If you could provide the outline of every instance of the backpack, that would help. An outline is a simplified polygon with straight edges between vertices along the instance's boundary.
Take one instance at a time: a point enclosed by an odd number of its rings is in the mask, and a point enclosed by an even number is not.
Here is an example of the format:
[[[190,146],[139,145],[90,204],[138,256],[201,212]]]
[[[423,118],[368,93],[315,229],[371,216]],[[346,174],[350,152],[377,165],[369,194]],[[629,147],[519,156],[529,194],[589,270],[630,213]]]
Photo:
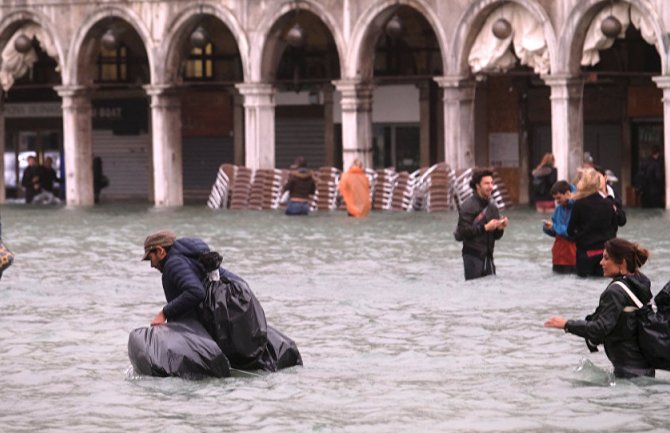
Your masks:
[[[614,282],[623,289],[638,308],[635,313],[637,321],[638,344],[644,357],[649,361],[653,368],[665,370],[670,370],[670,282],[666,283],[662,290],[654,297],[653,301],[645,305],[621,282]]]

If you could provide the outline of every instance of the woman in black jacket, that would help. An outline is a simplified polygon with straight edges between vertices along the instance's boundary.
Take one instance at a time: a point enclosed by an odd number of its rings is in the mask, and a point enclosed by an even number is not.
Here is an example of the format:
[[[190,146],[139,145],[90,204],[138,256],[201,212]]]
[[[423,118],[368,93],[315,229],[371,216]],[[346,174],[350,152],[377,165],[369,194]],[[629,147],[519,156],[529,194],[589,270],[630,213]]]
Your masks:
[[[604,197],[600,192],[602,177],[596,170],[589,168],[583,170],[577,185],[577,191],[567,230],[568,236],[576,242],[576,265],[577,275],[581,277],[592,276],[604,276],[600,264],[602,258],[605,242],[615,237],[618,226],[616,209],[612,201]]]
[[[604,344],[606,355],[613,365],[615,378],[628,378],[640,376],[654,377],[655,371],[641,353],[637,338],[637,321],[635,315],[637,307],[622,285],[626,287],[643,303],[648,303],[652,297],[649,279],[638,270],[648,260],[649,252],[638,245],[619,238],[615,238],[605,243],[605,250],[601,263],[604,275],[613,279],[601,295],[599,304],[595,311],[583,320],[566,320],[557,315],[545,322],[544,326],[563,329],[567,332],[585,338],[590,349],[595,345]]]

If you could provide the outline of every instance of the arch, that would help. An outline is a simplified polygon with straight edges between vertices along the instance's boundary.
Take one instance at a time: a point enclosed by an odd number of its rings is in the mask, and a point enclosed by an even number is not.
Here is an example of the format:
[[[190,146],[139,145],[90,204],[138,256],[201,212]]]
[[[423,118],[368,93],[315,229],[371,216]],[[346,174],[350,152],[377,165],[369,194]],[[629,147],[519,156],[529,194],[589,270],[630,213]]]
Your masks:
[[[67,68],[64,72],[63,85],[82,84],[89,84],[81,82],[83,73],[80,69],[80,63],[90,47],[86,43],[87,38],[90,34],[93,28],[105,19],[116,18],[123,20],[132,27],[139,36],[144,46],[149,64],[150,75],[153,79],[155,64],[154,53],[151,35],[150,31],[140,17],[129,8],[124,8],[117,6],[111,5],[100,8],[87,17],[74,35],[71,42],[68,59]]]
[[[250,75],[249,56],[249,44],[247,35],[234,14],[228,9],[219,5],[219,3],[210,1],[191,5],[184,7],[166,28],[162,40],[167,41],[159,66],[160,71],[156,71],[156,82],[174,82],[178,73],[178,67],[177,63],[180,59],[179,43],[189,26],[194,16],[205,14],[215,17],[223,23],[232,34],[235,39],[241,60],[244,80],[246,81]]]
[[[545,9],[534,0],[476,0],[466,9],[460,18],[456,29],[452,45],[452,52],[454,56],[453,67],[450,71],[451,74],[465,76],[470,75],[470,69],[468,63],[468,57],[478,33],[491,12],[498,7],[506,3],[516,3],[530,12],[542,25],[548,48],[550,69],[553,73],[557,68],[557,46],[556,34],[550,19]]]
[[[42,27],[48,34],[57,50],[58,56],[57,62],[61,70],[61,80],[64,81],[64,73],[66,54],[62,43],[54,26],[52,21],[42,14],[34,11],[16,11],[7,15],[0,20],[0,46],[4,46],[14,32],[24,23],[28,21],[32,21]]]
[[[565,24],[565,29],[561,38],[559,47],[560,73],[573,75],[579,73],[583,46],[587,31],[593,19],[602,9],[610,4],[610,0],[582,0],[571,12]],[[653,27],[658,41],[657,52],[660,48],[659,55],[661,62],[661,75],[668,75],[668,64],[666,56],[668,49],[668,39],[663,37],[664,33],[660,18],[657,13],[647,0],[624,0],[624,2],[636,7],[646,16]]]
[[[261,48],[251,53],[251,81],[263,81],[264,77],[265,64],[269,57],[266,53],[270,44],[271,35],[270,32],[279,19],[288,13],[295,10],[304,10],[312,13],[321,20],[329,31],[334,41],[340,63],[340,74],[342,77],[345,48],[344,39],[336,20],[327,8],[317,1],[297,0],[284,0],[282,4],[275,9],[274,13],[267,13],[259,26],[258,37],[262,39],[253,45]]]
[[[373,29],[375,20],[385,15],[389,17],[397,6],[407,6],[415,10],[427,20],[435,35],[440,48],[442,63],[442,70],[447,71],[447,65],[448,53],[445,33],[440,20],[433,10],[426,6],[425,2],[420,0],[384,0],[365,11],[355,25],[352,33],[351,44],[345,63],[344,77],[352,78],[362,76],[370,79],[372,75],[372,64],[368,70],[362,70],[363,59],[367,57],[368,51],[374,52],[374,41],[369,40],[372,35],[371,29]]]

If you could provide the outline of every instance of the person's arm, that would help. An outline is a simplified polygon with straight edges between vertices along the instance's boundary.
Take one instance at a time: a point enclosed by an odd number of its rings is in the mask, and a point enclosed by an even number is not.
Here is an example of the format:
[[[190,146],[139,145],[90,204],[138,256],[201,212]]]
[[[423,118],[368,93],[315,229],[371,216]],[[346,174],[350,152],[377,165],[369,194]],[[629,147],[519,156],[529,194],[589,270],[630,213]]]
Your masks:
[[[167,304],[163,307],[162,311],[167,320],[173,319],[197,307],[205,299],[205,290],[201,278],[187,258],[183,257],[174,257],[169,260],[164,269],[164,277],[167,283],[171,285],[179,294]]]
[[[573,239],[577,237],[578,235],[577,231],[581,222],[581,204],[579,200],[574,203],[568,223],[567,230],[568,237]]]
[[[613,331],[622,312],[627,303],[626,294],[622,291],[617,291],[613,286],[606,289],[601,297],[599,306],[594,314],[594,320],[568,320],[564,326],[565,331],[584,338],[596,343],[600,343]]]
[[[292,189],[294,180],[292,175],[290,175],[288,180],[287,182],[282,189],[282,194],[288,191],[290,192]]]

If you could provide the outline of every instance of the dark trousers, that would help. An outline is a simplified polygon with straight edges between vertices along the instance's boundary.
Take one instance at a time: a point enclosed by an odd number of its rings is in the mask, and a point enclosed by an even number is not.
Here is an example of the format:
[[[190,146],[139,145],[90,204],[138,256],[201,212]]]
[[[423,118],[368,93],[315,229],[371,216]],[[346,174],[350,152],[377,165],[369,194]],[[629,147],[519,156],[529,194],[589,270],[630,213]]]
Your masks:
[[[308,202],[296,201],[289,201],[287,205],[286,211],[286,215],[308,215],[310,211],[310,205]]]
[[[577,248],[576,255],[576,263],[577,275],[581,277],[596,276],[602,277],[603,275],[602,267],[600,266],[600,262],[603,256],[602,253],[590,256],[588,255],[587,251],[579,248]]]
[[[495,266],[493,261],[493,257],[488,257],[480,258],[480,257],[467,254],[463,254],[463,259],[465,274],[465,280],[469,280],[491,275],[495,275]]]

